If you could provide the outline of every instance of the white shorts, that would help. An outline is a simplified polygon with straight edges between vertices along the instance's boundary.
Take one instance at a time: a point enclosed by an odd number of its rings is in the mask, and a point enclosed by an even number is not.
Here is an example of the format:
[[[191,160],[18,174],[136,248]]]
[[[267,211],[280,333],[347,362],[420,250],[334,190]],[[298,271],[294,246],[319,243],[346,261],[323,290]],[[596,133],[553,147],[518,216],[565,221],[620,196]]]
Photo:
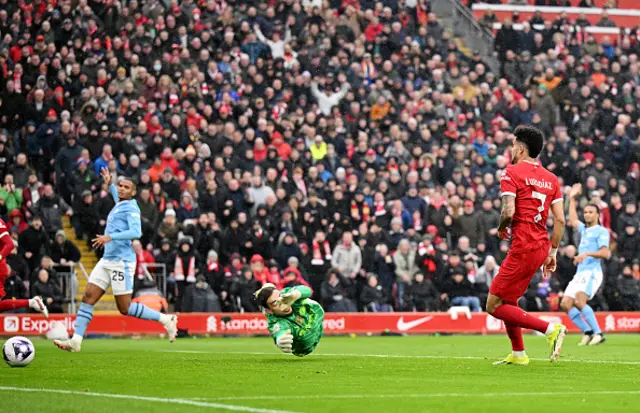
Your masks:
[[[576,274],[565,290],[564,295],[575,299],[577,292],[583,292],[591,299],[594,297],[601,285],[603,280],[603,274],[601,269],[594,269],[590,270],[586,270],[576,273]]]
[[[89,283],[95,284],[105,291],[106,291],[111,284],[114,296],[133,294],[133,276],[135,272],[136,265],[136,261],[111,261],[100,259],[94,268],[89,278]]]

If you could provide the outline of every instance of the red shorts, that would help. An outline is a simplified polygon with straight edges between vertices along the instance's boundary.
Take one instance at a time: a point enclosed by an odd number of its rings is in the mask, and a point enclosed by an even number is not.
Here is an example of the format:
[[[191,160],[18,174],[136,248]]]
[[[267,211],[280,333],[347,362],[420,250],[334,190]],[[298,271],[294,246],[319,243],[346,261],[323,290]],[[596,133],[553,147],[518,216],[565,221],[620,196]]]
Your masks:
[[[532,251],[521,253],[508,253],[490,287],[490,293],[497,296],[506,302],[516,303],[518,299],[524,295],[532,278],[544,263],[548,256],[549,248],[549,243],[544,243],[542,247]]]

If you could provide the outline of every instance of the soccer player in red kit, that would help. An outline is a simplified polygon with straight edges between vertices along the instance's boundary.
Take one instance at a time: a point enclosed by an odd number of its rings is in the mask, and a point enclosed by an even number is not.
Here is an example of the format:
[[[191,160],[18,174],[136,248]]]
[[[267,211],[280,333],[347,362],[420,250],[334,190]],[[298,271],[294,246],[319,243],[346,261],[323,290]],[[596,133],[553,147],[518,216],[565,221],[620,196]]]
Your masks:
[[[552,362],[557,361],[566,332],[565,325],[549,323],[527,313],[517,306],[517,301],[525,292],[533,276],[542,267],[544,277],[548,277],[556,269],[556,252],[565,230],[565,220],[562,194],[557,177],[539,164],[536,159],[543,147],[544,141],[542,133],[533,127],[519,126],[514,132],[515,138],[511,152],[513,162],[504,171],[500,181],[503,204],[498,230],[500,238],[507,239],[511,236],[511,245],[508,253],[491,285],[487,303],[487,313],[503,321],[512,344],[512,354],[493,364],[508,364],[527,365],[529,361],[523,342],[522,328],[538,331],[546,335],[549,346],[549,357]],[[554,219],[553,233],[550,241],[546,226],[550,208]]]
[[[9,234],[7,227],[4,221],[0,218],[0,304],[0,312],[1,312],[24,308],[30,308],[41,313],[46,317],[48,317],[48,311],[41,297],[35,297],[31,299],[12,299],[2,300],[6,294],[4,286],[6,280],[10,274],[10,270],[6,263],[5,257],[12,252],[15,246],[13,241]]]

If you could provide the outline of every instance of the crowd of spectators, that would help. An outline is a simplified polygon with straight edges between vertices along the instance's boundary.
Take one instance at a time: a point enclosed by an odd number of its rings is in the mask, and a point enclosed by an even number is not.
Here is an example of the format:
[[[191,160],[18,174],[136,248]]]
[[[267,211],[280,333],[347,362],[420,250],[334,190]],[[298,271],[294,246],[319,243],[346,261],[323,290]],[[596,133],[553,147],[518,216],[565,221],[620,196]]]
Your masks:
[[[568,7],[591,8],[597,7],[594,0],[536,0],[532,1],[528,0],[482,0],[478,1],[474,0],[468,0],[463,2],[470,7],[474,4],[482,3],[487,4],[498,4],[521,5],[525,6],[529,5],[549,7]],[[603,2],[602,7],[608,9],[617,7],[617,0],[607,0]]]
[[[9,259],[16,275],[19,261],[32,294],[51,291],[51,262],[75,261],[79,252],[60,233],[63,214],[69,214],[78,238],[87,240],[104,229],[106,218],[114,203],[98,173],[105,166],[113,175],[135,177],[144,235],[134,245],[138,258],[136,289],[166,311],[167,306],[145,279],[147,264],[163,265],[168,276],[168,300],[180,311],[257,311],[252,293],[265,281],[283,287],[307,283],[328,311],[446,310],[450,305],[466,305],[478,312],[509,246],[497,238],[500,202],[499,176],[508,163],[511,132],[517,124],[532,124],[544,130],[548,141],[539,161],[559,176],[564,186],[582,181],[586,190],[582,202],[598,202],[618,248],[606,267],[606,282],[596,308],[639,309],[638,169],[640,77],[635,43],[591,46],[546,31],[510,32],[506,24],[495,41],[503,72],[492,73],[480,54],[463,55],[425,0],[322,0],[233,1],[215,0],[130,0],[26,1],[0,0],[0,174],[5,183],[0,193],[0,215],[8,220],[18,249]],[[535,279],[522,303],[530,310],[554,308],[562,291],[575,272],[575,233],[569,228],[560,252],[559,269],[551,280]]]

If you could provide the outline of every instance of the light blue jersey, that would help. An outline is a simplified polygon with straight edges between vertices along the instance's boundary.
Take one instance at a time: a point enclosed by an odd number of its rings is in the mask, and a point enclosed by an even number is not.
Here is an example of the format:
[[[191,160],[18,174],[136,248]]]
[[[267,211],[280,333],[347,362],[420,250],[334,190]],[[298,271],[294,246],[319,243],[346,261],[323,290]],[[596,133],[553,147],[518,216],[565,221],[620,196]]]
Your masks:
[[[103,259],[111,261],[119,261],[136,262],[136,255],[132,246],[132,241],[142,236],[140,209],[135,199],[124,201],[119,201],[119,197],[115,185],[111,184],[109,187],[110,192],[116,202],[115,206],[111,211],[108,216],[105,235],[111,235],[112,241],[105,244]]]
[[[607,229],[600,225],[597,225],[587,228],[585,224],[579,221],[578,227],[578,231],[581,238],[578,250],[580,254],[585,253],[590,253],[599,251],[603,247],[610,248],[610,235]],[[578,273],[589,270],[601,270],[601,260],[590,256],[578,265],[577,271]]]

